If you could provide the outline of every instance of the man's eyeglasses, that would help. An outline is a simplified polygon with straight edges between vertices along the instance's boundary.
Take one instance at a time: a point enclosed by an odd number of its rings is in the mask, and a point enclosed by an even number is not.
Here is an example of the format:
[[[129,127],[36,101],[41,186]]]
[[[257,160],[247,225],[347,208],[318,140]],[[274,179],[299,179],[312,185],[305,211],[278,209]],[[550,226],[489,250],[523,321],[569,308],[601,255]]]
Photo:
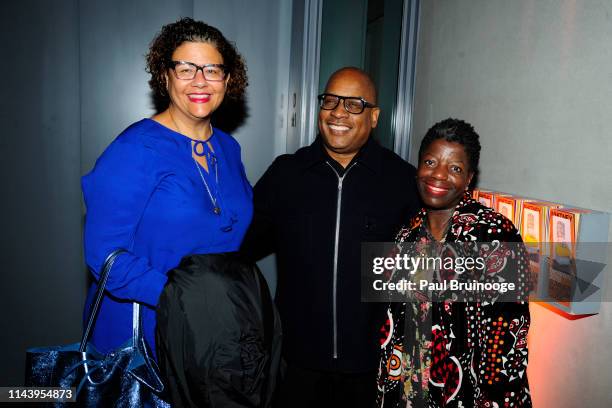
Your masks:
[[[320,104],[320,108],[326,110],[335,110],[342,99],[343,104],[346,111],[353,114],[360,114],[367,108],[373,108],[378,106],[368,102],[364,99],[360,97],[348,97],[325,93],[318,95],[318,97]]]
[[[170,61],[170,65],[174,72],[177,79],[186,80],[193,80],[196,76],[198,71],[201,70],[205,79],[208,81],[223,81],[226,77],[225,65],[221,64],[207,64],[200,66],[191,62],[183,61]]]

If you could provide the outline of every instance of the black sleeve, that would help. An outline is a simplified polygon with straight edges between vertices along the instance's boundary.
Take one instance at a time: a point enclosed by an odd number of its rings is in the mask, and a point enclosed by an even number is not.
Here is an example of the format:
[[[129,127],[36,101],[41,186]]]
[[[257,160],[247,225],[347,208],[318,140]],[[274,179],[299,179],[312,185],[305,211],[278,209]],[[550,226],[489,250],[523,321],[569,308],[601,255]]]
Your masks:
[[[275,225],[274,196],[277,192],[275,188],[275,174],[277,174],[278,158],[266,171],[254,187],[253,192],[254,213],[253,218],[240,248],[240,252],[243,257],[253,262],[257,261],[274,252],[275,252]]]

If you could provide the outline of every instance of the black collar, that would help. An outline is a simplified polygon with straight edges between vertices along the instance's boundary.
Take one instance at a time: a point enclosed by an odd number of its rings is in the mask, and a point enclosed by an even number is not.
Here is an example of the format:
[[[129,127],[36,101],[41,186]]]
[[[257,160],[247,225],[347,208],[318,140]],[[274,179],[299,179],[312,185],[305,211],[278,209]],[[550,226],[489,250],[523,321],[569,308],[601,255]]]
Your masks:
[[[349,165],[356,162],[376,173],[380,173],[382,168],[383,153],[383,149],[378,142],[371,137],[370,136],[357,154],[351,161]],[[311,145],[304,150],[304,164],[306,169],[318,164],[324,163],[327,161],[336,163],[327,153],[324,148],[320,134]]]

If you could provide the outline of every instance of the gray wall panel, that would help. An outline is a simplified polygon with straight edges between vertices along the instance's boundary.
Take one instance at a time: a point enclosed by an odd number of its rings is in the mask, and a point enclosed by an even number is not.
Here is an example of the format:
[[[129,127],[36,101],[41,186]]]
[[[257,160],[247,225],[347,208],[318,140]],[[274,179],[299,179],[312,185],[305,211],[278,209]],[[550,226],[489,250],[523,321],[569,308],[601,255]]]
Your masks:
[[[78,9],[76,1],[51,2],[31,0],[19,3],[13,2],[3,3],[0,40],[5,58],[0,66],[3,82],[0,115],[3,126],[0,138],[0,177],[3,190],[0,206],[2,232],[0,240],[0,308],[1,312],[0,359],[0,386],[22,384],[25,348],[74,341],[81,333],[81,308],[84,300],[85,276],[81,261],[81,216],[79,183],[80,165],[78,70]]]
[[[336,0],[334,1],[323,1],[321,37],[319,91],[323,91],[331,74],[344,66],[353,66],[364,69],[368,5],[366,0]]]
[[[111,0],[102,2],[94,0],[82,0],[80,4],[81,82],[82,172],[86,173],[92,168],[96,159],[113,139],[124,129],[133,122],[152,115],[154,110],[150,96],[148,82],[149,76],[145,71],[145,55],[153,38],[163,25],[175,21],[180,17],[191,17],[193,13],[193,0],[178,0],[172,1],[156,0],[152,1],[138,0],[133,1]]]

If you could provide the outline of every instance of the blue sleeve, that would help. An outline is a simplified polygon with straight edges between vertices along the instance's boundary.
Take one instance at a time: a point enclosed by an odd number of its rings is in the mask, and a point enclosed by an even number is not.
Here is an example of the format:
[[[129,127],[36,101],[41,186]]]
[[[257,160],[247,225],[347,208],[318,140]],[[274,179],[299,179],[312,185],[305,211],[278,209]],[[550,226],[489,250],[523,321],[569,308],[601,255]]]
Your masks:
[[[84,238],[85,255],[86,263],[97,280],[100,270],[105,259],[113,250],[121,248],[129,251],[118,257],[111,271],[106,290],[116,298],[144,303],[155,307],[167,279],[164,273],[153,268],[147,258],[135,256],[132,252],[135,231],[148,202],[160,179],[160,171],[155,168],[156,158],[155,152],[143,145],[125,141],[120,138],[113,142],[98,160],[92,172],[82,178],[83,193],[87,209]]]

